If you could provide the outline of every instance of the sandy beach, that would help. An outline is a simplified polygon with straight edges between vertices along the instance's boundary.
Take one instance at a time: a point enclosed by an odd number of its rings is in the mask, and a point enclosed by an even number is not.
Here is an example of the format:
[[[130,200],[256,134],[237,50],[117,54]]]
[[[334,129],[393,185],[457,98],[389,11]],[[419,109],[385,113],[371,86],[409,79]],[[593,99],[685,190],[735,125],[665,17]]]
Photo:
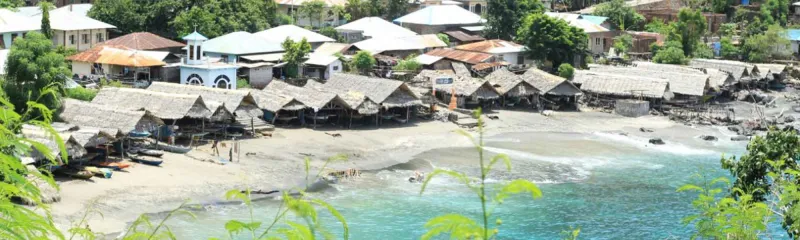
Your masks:
[[[104,218],[94,217],[89,223],[93,231],[109,234],[121,231],[142,213],[156,213],[172,209],[185,201],[196,204],[206,204],[222,201],[226,190],[250,188],[256,190],[288,189],[303,184],[303,158],[308,156],[317,167],[328,157],[338,154],[346,154],[349,161],[328,166],[337,169],[357,168],[363,170],[380,169],[408,161],[416,155],[429,150],[439,148],[471,146],[469,140],[454,132],[460,128],[451,122],[429,121],[425,122],[414,122],[408,125],[388,125],[381,128],[367,127],[352,130],[336,128],[277,128],[271,137],[240,140],[241,151],[239,159],[225,165],[200,160],[216,158],[210,155],[210,144],[201,146],[186,155],[166,154],[164,163],[160,168],[137,164],[123,172],[115,172],[112,179],[100,179],[94,178],[90,181],[72,180],[60,182],[62,200],[52,205],[52,213],[61,229],[68,229],[71,223],[78,220],[90,204],[104,214]],[[705,148],[714,148],[714,144],[697,139],[701,135],[714,135],[722,139],[729,138],[722,128],[707,126],[687,126],[673,122],[665,117],[648,116],[637,118],[628,118],[606,113],[592,112],[558,112],[550,116],[524,111],[500,110],[490,114],[499,116],[498,120],[487,120],[487,136],[505,133],[524,133],[539,134],[545,139],[550,132],[573,133],[601,133],[615,134],[626,133],[628,137],[645,138],[660,137],[668,144],[677,143]],[[227,146],[220,149],[226,159],[231,143],[226,142]],[[653,129],[653,133],[645,133],[638,130],[642,127]],[[342,137],[333,137],[325,133],[339,133]]]

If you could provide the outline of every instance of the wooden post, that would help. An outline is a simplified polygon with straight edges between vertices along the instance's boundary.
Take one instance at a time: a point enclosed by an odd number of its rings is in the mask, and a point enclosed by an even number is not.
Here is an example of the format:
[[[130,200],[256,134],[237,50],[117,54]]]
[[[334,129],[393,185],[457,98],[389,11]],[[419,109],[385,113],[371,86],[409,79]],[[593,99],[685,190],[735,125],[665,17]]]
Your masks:
[[[124,146],[124,140],[128,139],[126,138],[128,137],[124,137],[124,138],[120,140],[121,150],[120,148],[121,152],[120,154],[122,160],[123,158],[124,160],[124,151],[125,153]]]
[[[278,118],[279,112],[281,110],[277,110],[279,111],[276,111],[274,116],[273,117],[272,121],[271,121],[274,126],[277,118]]]
[[[251,131],[253,135],[254,138],[256,135],[254,127],[254,117],[251,117]]]
[[[353,110],[350,110],[349,126],[348,128],[352,128],[352,122],[353,114]]]
[[[317,123],[317,116],[318,112],[316,110],[314,113],[314,117],[313,122],[314,126],[313,129],[316,129]]]
[[[411,106],[407,107],[406,121],[406,125],[407,124],[410,118],[410,107]]]

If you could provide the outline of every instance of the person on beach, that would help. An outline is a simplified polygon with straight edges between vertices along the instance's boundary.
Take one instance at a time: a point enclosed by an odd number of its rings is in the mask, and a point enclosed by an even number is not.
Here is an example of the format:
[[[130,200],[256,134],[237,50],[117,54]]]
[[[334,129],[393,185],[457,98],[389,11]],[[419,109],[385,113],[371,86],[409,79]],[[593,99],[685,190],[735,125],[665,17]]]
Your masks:
[[[212,152],[213,152],[215,156],[219,156],[219,150],[218,146],[219,140],[215,139],[212,144]]]

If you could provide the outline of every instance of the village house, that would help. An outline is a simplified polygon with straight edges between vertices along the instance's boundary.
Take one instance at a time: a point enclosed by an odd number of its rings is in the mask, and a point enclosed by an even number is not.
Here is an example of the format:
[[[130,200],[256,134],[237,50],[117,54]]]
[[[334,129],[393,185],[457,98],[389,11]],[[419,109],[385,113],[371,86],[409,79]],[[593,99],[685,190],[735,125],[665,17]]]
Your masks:
[[[174,53],[182,53],[182,48],[186,46],[185,44],[161,37],[155,34],[147,32],[136,32],[128,34],[103,42],[102,44],[107,45],[123,46],[132,49],[136,50],[159,51]]]
[[[800,56],[800,29],[788,29],[787,32],[787,39],[790,40],[791,44],[792,53],[796,56]]]
[[[340,17],[333,8],[336,7],[345,7],[347,0],[323,0],[325,6],[319,19],[310,19],[307,17],[301,16],[299,9],[303,3],[313,1],[311,0],[274,0],[278,5],[277,12],[292,16],[295,20],[294,24],[301,26],[312,26],[316,28],[319,28],[327,26],[340,26],[345,20]]]
[[[51,11],[49,15],[51,27],[54,31],[53,38],[54,45],[59,46],[63,46],[76,49],[80,51],[86,50],[91,48],[97,44],[106,41],[109,35],[108,30],[116,27],[112,25],[99,21],[78,13],[67,11]],[[41,15],[32,17],[34,22],[41,23]]]
[[[30,31],[35,31],[40,29],[40,23],[35,22],[31,19],[6,9],[0,9],[0,35],[2,36],[0,39],[0,49],[10,49],[11,43],[18,37],[20,37]]]
[[[160,81],[170,78],[174,81],[179,77],[177,71],[164,71],[163,66],[167,65],[167,61],[174,63],[181,61],[178,57],[168,52],[150,51],[135,50],[121,45],[98,45],[90,49],[66,58],[72,62],[72,66],[73,78],[85,79],[86,78],[96,79],[103,78],[118,80],[135,86],[139,80],[143,80],[147,82],[154,81]]]
[[[293,41],[298,42],[304,39],[312,46],[312,50],[317,48],[327,42],[336,42],[336,40],[310,30],[293,25],[283,25],[275,27],[259,32],[252,34],[268,41],[278,43],[283,43],[286,39],[290,39]]]
[[[209,39],[196,32],[194,32],[182,38],[187,42],[185,58],[180,67],[180,84],[205,86],[211,88],[236,89],[237,72],[238,66],[224,62],[211,62],[208,57],[203,57],[206,48],[204,43]],[[229,51],[221,47],[215,51]],[[233,49],[233,53],[239,50]]]
[[[326,80],[330,78],[331,74],[338,73],[343,71],[343,63],[337,56],[324,54],[317,54],[311,53],[308,58],[303,64],[303,75],[307,77],[318,79]]]
[[[387,21],[379,17],[365,17],[335,28],[338,33],[342,36],[346,42],[353,43],[372,38],[387,38],[408,37],[417,35],[415,32]]]
[[[607,52],[613,44],[613,39],[617,34],[602,25],[597,23],[602,19],[589,17],[579,14],[546,12],[548,16],[564,20],[572,26],[583,30],[589,36],[588,43],[588,50],[595,55],[601,55]],[[605,23],[605,20],[601,21]]]
[[[452,5],[438,5],[424,8],[396,19],[393,22],[401,26],[406,27],[419,34],[436,34],[445,31],[452,30],[456,30],[461,27],[470,26],[481,26],[487,21],[479,15],[469,11],[461,7]]]
[[[398,58],[404,58],[412,54],[416,54],[418,55],[434,49],[447,47],[446,43],[433,34],[427,35],[418,35],[405,37],[385,38],[373,38],[358,42],[353,44],[347,51],[348,55],[352,55],[359,51],[368,51],[373,55],[378,54]]]
[[[445,31],[441,33],[447,35],[450,42],[450,47],[453,47],[477,42],[486,40],[482,36],[469,34],[463,31],[457,30],[451,31]]]
[[[497,39],[492,40],[488,40],[457,46],[456,49],[465,51],[485,53],[495,56],[498,61],[503,61],[511,65],[528,65],[533,64],[533,60],[525,56],[526,47],[513,42]]]
[[[497,59],[494,55],[477,52],[472,52],[454,49],[435,49],[417,57],[417,60],[427,69],[439,70],[450,69],[454,62],[466,64],[472,66],[484,63],[491,63],[496,61]]]
[[[238,76],[248,79],[251,84],[264,85],[272,79],[274,75],[280,75],[280,71],[276,74],[274,64],[259,62],[245,62],[240,60],[246,56],[255,56],[263,54],[282,54],[283,50],[280,42],[272,42],[251,33],[241,31],[227,34],[204,42],[202,46],[203,53],[210,59],[219,59],[221,62],[238,66]],[[233,82],[237,81],[234,77]]]

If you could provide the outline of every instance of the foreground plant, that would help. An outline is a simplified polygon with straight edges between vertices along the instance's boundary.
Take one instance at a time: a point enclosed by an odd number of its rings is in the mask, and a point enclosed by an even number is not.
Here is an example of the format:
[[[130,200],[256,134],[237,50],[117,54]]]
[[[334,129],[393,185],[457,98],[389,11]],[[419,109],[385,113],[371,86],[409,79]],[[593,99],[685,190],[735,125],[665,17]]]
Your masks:
[[[478,119],[478,137],[477,141],[472,135],[460,129],[458,133],[465,136],[471,140],[479,156],[480,177],[476,179],[472,178],[461,172],[443,169],[435,169],[423,183],[420,194],[424,193],[427,186],[432,179],[440,175],[445,175],[457,180],[474,192],[480,201],[482,209],[482,215],[480,220],[476,221],[469,217],[459,214],[445,214],[429,220],[424,226],[429,230],[421,239],[429,239],[447,233],[451,239],[495,239],[499,231],[498,227],[503,223],[499,217],[493,219],[492,212],[509,197],[516,194],[528,193],[533,199],[540,198],[542,194],[541,190],[533,183],[527,180],[519,179],[500,185],[498,191],[492,195],[487,193],[487,187],[486,180],[495,164],[502,162],[506,167],[507,171],[511,171],[511,162],[509,156],[502,154],[495,155],[488,162],[485,158],[484,141],[484,122],[481,116],[481,111],[477,110],[473,116]],[[489,224],[490,219],[494,220],[494,226]]]

